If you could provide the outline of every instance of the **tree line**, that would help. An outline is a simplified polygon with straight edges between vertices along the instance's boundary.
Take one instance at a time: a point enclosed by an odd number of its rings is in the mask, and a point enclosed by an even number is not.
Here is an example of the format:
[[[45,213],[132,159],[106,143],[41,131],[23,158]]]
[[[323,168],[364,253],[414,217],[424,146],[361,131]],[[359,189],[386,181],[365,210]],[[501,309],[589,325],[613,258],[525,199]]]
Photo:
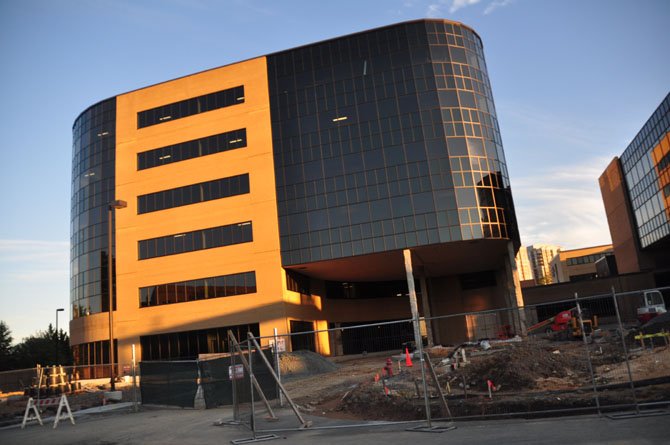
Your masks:
[[[33,335],[26,338],[16,345],[12,345],[13,339],[10,329],[4,321],[0,321],[0,371],[31,368],[39,364],[43,366],[60,365],[73,365],[73,359],[72,352],[69,343],[69,336],[62,328],[57,332],[50,323],[46,331],[38,331]]]

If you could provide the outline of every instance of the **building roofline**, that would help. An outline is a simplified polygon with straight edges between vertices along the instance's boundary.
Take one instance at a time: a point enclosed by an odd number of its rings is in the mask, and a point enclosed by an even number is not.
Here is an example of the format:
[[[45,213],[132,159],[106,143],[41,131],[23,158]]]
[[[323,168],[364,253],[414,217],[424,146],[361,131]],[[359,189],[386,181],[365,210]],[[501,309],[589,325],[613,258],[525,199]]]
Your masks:
[[[620,159],[624,157],[628,151],[634,150],[633,144],[638,137],[643,131],[645,127],[654,116],[659,110],[665,101],[670,100],[670,90],[658,104],[654,109],[650,115],[645,119],[639,129],[628,143],[623,151],[620,156]]]
[[[391,24],[352,33],[329,38],[266,54],[252,57],[188,74],[138,88],[114,95],[96,102],[85,109],[74,119],[72,127],[83,114],[91,108],[98,105],[103,102],[120,96],[132,93],[181,79],[241,63],[253,60],[258,58],[271,56],[312,46],[317,45],[347,37],[354,36],[409,24],[424,22],[440,22],[458,25],[467,29],[474,33],[479,39],[483,48],[483,43],[481,38],[477,32],[471,27],[460,22],[446,19],[430,18],[425,18],[421,19],[415,19]]]
[[[582,250],[593,249],[601,247],[606,247],[613,248],[613,244],[609,243],[609,244],[600,245],[577,248],[561,250],[560,252],[563,253],[572,252]]]

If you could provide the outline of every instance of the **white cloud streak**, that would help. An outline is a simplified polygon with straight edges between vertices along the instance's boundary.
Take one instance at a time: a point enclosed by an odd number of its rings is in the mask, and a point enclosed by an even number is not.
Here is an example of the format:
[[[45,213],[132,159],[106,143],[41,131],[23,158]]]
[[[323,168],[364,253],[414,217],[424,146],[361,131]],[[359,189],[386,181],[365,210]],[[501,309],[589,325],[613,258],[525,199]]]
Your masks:
[[[475,5],[481,2],[481,0],[438,0],[437,2],[431,3],[427,6],[426,15],[427,17],[434,18],[439,17],[444,15],[444,10],[447,9],[449,14],[453,14],[460,10],[470,6]],[[484,16],[490,14],[498,9],[512,4],[514,0],[494,0],[486,6],[483,12]]]
[[[453,1],[450,8],[449,7],[449,12],[452,13],[456,12],[458,10],[468,6],[476,4],[480,2],[480,0],[453,0]]]
[[[69,242],[62,241],[0,239],[0,318],[8,324],[12,332],[15,342],[34,333],[38,329],[46,329],[49,323],[54,323],[54,309],[60,307],[67,308],[69,297]],[[62,328],[67,329],[67,314],[61,318]]]
[[[459,10],[468,6],[476,4],[480,2],[480,0],[439,0],[438,2],[429,4],[427,8],[426,15],[429,17],[434,18],[443,15],[443,9],[448,8],[448,12],[452,14]]]
[[[513,0],[495,0],[489,4],[485,9],[483,13],[485,15],[491,14],[493,12],[497,9],[507,6],[513,2]]]
[[[556,244],[566,248],[586,247],[594,245],[609,244],[611,240],[598,184],[598,179],[610,159],[605,158],[593,158],[577,164],[564,164],[545,169],[537,170],[531,175],[513,178],[512,185],[517,217],[523,245],[539,243]]]
[[[29,282],[36,285],[52,279],[67,279],[69,273],[68,269],[69,261],[69,243],[56,241],[28,240],[14,240],[0,239],[0,291],[13,287],[21,282]]]

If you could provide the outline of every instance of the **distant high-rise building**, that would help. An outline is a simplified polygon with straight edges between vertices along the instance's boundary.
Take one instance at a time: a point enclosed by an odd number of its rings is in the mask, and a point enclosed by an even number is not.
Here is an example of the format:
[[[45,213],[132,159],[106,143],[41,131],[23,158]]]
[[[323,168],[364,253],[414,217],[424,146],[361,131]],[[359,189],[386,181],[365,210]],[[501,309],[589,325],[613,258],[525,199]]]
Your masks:
[[[613,248],[619,273],[632,273],[642,271],[654,271],[656,286],[670,285],[670,94],[668,94],[620,157],[615,157],[607,167],[599,179],[600,186],[613,244]]]
[[[517,267],[520,281],[526,281],[533,280],[533,274],[527,247],[523,246],[519,249],[516,257]]]
[[[561,249],[561,247],[556,245],[542,244],[534,244],[528,248],[528,254],[536,284],[550,284],[553,282],[551,270],[551,262]]]

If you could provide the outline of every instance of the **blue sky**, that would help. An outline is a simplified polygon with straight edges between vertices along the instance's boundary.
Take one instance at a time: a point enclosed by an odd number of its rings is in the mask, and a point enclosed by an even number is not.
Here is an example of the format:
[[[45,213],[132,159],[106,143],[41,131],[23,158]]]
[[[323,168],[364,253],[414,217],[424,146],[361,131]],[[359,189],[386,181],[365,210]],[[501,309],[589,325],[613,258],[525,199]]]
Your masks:
[[[114,95],[198,71],[300,45],[405,20],[434,16],[460,21],[474,28],[482,37],[508,164],[523,244],[546,242],[570,248],[611,242],[597,184],[598,177],[612,157],[620,154],[670,89],[670,0],[617,1],[613,0],[406,0],[352,1],[134,0],[0,0],[0,95],[2,102],[0,109],[0,189],[3,193],[0,214],[0,319],[7,322],[17,341],[55,322],[55,308],[67,308],[59,323],[65,327],[69,318],[69,236],[71,125],[78,114],[91,104]]]

